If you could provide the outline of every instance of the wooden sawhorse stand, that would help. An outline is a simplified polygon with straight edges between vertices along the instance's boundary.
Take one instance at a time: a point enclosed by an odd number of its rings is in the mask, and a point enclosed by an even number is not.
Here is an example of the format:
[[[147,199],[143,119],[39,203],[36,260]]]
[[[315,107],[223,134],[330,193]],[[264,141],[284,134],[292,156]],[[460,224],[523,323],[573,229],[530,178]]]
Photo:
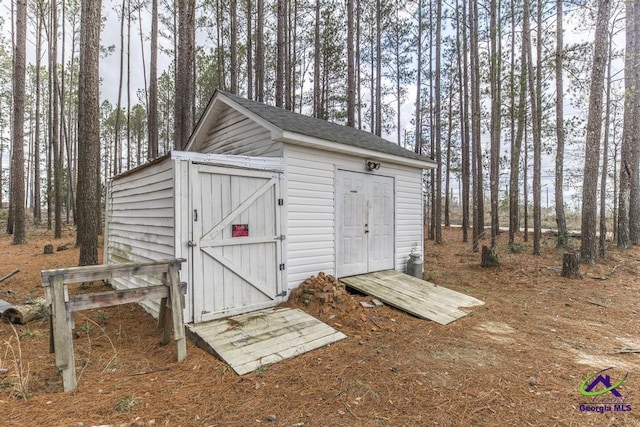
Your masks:
[[[186,356],[186,345],[184,328],[182,295],[183,291],[179,276],[180,265],[186,259],[174,259],[150,262],[114,264],[47,270],[42,271],[42,284],[45,288],[46,301],[50,306],[50,336],[51,352],[55,351],[56,367],[62,372],[64,391],[71,391],[77,388],[75,361],[72,338],[73,312],[81,310],[112,306],[152,299],[161,299],[161,303],[158,321],[163,330],[162,345],[168,344],[172,333],[177,345],[177,361],[182,361]],[[143,287],[69,296],[67,284],[152,274],[162,274],[162,285]],[[173,321],[167,321],[170,315]]]

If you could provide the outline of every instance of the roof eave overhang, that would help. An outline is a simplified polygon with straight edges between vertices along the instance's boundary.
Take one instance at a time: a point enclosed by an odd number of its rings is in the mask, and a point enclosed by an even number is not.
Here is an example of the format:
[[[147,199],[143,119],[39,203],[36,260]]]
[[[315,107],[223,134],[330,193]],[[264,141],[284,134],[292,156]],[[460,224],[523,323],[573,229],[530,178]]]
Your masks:
[[[384,160],[396,164],[424,169],[432,169],[436,167],[436,163],[431,161],[414,159],[407,157],[385,153],[378,151],[334,142],[290,131],[283,131],[281,139],[279,141],[291,144],[296,145],[320,149],[343,154],[357,155],[375,160]]]

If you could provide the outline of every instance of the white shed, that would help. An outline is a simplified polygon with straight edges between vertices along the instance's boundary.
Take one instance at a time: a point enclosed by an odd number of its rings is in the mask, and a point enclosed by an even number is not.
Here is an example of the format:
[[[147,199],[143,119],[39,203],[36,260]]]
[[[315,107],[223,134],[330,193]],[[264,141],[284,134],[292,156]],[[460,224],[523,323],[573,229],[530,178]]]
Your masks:
[[[182,279],[188,283],[185,305],[185,321],[196,323],[276,305],[287,298],[288,292],[308,277],[321,271],[340,277],[391,269],[403,271],[413,246],[423,247],[423,170],[436,166],[432,160],[364,131],[346,127],[217,91],[214,95],[191,137],[185,152],[175,152],[114,178],[110,183],[106,218],[105,259],[107,263],[179,257],[189,259],[183,266]],[[121,281],[115,286],[132,287],[140,283]]]

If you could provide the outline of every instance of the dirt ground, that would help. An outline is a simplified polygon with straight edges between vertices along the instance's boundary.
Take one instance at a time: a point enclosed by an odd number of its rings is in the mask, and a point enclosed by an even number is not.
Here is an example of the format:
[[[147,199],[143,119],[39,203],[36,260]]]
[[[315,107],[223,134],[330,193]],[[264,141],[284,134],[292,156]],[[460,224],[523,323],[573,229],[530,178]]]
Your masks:
[[[188,342],[188,356],[182,363],[175,363],[175,345],[159,346],[161,335],[154,319],[136,304],[76,313],[76,336],[74,342],[79,383],[77,392],[64,393],[52,354],[48,353],[49,323],[43,319],[14,327],[0,323],[0,426],[90,426],[94,425],[189,426],[486,426],[544,425],[563,426],[640,426],[640,364],[640,353],[616,353],[616,349],[640,350],[638,315],[640,308],[640,247],[622,252],[611,246],[607,260],[594,266],[582,266],[583,280],[560,278],[561,252],[555,249],[553,237],[545,237],[542,257],[532,257],[530,243],[524,243],[521,252],[506,249],[506,235],[501,236],[499,268],[481,268],[479,255],[471,253],[471,244],[463,244],[459,228],[444,231],[445,244],[426,243],[425,279],[483,300],[487,303],[448,326],[416,318],[390,307],[364,308],[358,303],[371,297],[349,294],[333,305],[289,301],[345,333],[349,338],[324,348],[264,368],[240,378],[222,362]],[[74,232],[69,229],[56,241],[44,230],[30,230],[27,245],[11,246],[11,237],[0,236],[0,277],[19,267],[21,272],[0,284],[0,298],[12,303],[24,303],[26,298],[43,297],[40,270],[77,265],[78,250],[73,248]],[[616,399],[612,391],[596,397],[582,397],[579,386],[591,375],[607,367],[612,384],[628,374],[626,381],[616,389],[624,397]],[[68,242],[70,249],[45,256],[42,247],[49,242],[56,247]],[[604,413],[583,410],[603,408]]]

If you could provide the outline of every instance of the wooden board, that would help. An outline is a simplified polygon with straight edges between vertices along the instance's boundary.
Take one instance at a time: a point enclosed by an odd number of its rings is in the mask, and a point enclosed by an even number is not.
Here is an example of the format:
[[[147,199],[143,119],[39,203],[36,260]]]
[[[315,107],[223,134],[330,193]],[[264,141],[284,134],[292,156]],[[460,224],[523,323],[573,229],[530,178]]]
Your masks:
[[[344,278],[340,279],[345,285],[364,293],[375,296],[383,302],[421,318],[432,320],[438,323],[445,325],[466,315],[468,312],[462,309],[467,309],[484,304],[484,302],[475,298],[393,270],[378,272]]]
[[[199,346],[223,360],[237,373],[241,375],[251,372],[262,366],[296,356],[346,338],[344,334],[298,309],[284,308],[271,308],[232,317],[194,325],[187,325],[187,331]]]

